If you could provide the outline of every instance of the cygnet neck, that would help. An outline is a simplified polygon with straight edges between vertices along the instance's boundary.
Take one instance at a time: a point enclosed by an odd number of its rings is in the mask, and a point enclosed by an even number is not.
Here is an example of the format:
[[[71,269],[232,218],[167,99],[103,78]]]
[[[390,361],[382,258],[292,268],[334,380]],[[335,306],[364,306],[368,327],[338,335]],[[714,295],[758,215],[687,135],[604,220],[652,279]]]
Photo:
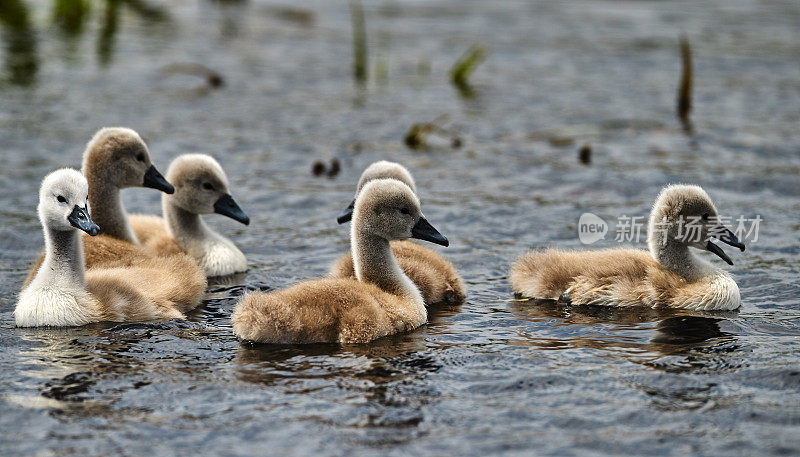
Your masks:
[[[115,238],[137,244],[139,242],[128,222],[128,217],[121,200],[120,188],[108,181],[102,173],[88,162],[86,168],[85,173],[89,186],[89,200],[92,220],[101,228],[101,233]]]
[[[659,264],[689,281],[695,280],[713,273],[717,270],[709,263],[697,257],[690,251],[690,247],[676,239],[665,234],[650,242],[650,251],[652,256]]]
[[[392,294],[409,297],[423,307],[424,302],[418,289],[404,273],[398,264],[391,249],[389,241],[382,237],[360,230],[361,225],[358,220],[354,219],[351,229],[351,246],[356,276],[359,281],[375,284],[383,290]]]
[[[85,285],[85,278],[84,255],[80,232],[76,230],[61,231],[50,228],[44,228],[46,254],[44,261],[37,274],[37,278],[44,277],[47,284],[60,283]]]
[[[192,212],[186,210],[171,201],[170,196],[164,195],[162,198],[162,209],[167,223],[167,227],[170,234],[183,249],[189,251],[199,243],[215,237],[217,234],[207,226],[199,214]]]

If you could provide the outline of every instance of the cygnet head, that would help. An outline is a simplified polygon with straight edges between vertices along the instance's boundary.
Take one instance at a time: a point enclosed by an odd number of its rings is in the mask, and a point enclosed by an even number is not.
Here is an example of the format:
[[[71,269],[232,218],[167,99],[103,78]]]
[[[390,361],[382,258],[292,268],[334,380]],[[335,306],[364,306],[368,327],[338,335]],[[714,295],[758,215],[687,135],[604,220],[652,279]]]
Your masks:
[[[415,238],[428,241],[445,246],[449,246],[449,241],[428,222],[422,213],[419,201],[415,194],[409,186],[395,179],[377,179],[367,183],[358,195],[354,207],[354,231],[371,234],[389,241]]]
[[[151,160],[148,148],[137,132],[131,129],[118,127],[100,129],[87,145],[83,160],[83,173],[90,179],[101,179],[106,182],[111,183],[120,189],[131,187],[150,187],[170,194],[174,192],[174,188],[156,169]]]
[[[648,243],[650,251],[658,258],[668,244],[675,243],[712,252],[733,266],[732,260],[710,239],[713,238],[744,251],[746,246],[721,222],[717,209],[706,192],[701,187],[694,185],[669,185],[661,191],[655,202],[650,216],[648,232]]]
[[[84,231],[93,236],[99,234],[100,228],[89,218],[88,197],[88,182],[81,173],[74,169],[64,168],[50,173],[43,179],[40,189],[40,198],[38,208],[39,217],[43,226],[49,229],[59,231],[70,231],[76,228]]]
[[[175,186],[175,193],[167,197],[171,203],[191,213],[198,214],[204,214],[217,213],[231,218],[246,225],[249,225],[249,218],[233,199],[229,192],[227,175],[216,160],[210,156],[203,154],[186,154],[178,157],[171,163],[167,173],[168,180]]]
[[[373,163],[365,169],[360,178],[357,186],[356,197],[366,184],[377,179],[395,179],[405,184],[416,194],[416,189],[414,180],[409,171],[404,167],[398,163],[382,160]],[[352,217],[353,208],[355,203],[355,197],[353,200],[337,219],[337,223],[341,224],[350,221]]]

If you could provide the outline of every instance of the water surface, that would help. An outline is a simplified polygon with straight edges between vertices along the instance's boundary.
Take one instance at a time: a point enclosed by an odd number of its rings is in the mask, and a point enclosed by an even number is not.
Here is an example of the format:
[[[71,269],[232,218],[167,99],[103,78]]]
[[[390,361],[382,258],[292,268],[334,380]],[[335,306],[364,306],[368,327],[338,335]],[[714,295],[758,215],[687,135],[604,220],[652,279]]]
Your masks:
[[[788,455],[800,451],[800,284],[798,280],[800,185],[800,5],[793,1],[637,2],[369,2],[365,10],[372,76],[384,64],[387,75],[360,87],[353,83],[350,15],[347,2],[310,2],[298,8],[258,1],[96,2],[81,12],[57,10],[56,2],[13,0],[0,6],[0,140],[3,163],[0,173],[0,444],[3,455],[349,455]],[[15,329],[13,322],[15,295],[43,240],[35,210],[40,179],[57,166],[79,167],[83,146],[97,128],[110,125],[132,126],[147,139],[155,162],[163,171],[179,153],[204,152],[218,157],[229,174],[234,195],[252,218],[248,228],[216,215],[207,219],[247,253],[252,270],[231,284],[213,284],[204,305],[187,320],[156,324],[102,324],[70,329]],[[426,217],[452,241],[444,253],[456,264],[470,289],[467,304],[431,311],[428,326],[366,345],[244,346],[232,336],[229,316],[243,288],[277,288],[325,274],[330,263],[348,248],[347,228],[335,225],[336,214],[350,201],[360,170],[381,158],[404,162],[416,176]],[[588,211],[612,222],[621,216],[646,216],[659,188],[672,181],[704,185],[725,215],[763,218],[758,235],[728,268],[739,283],[744,304],[739,312],[703,315],[554,305],[514,300],[507,279],[508,263],[530,247],[582,248],[576,233],[578,217]],[[675,93],[680,70],[677,39],[683,31],[692,42],[696,78],[691,130],[675,118]],[[470,98],[448,84],[449,66],[475,42],[492,51],[473,77]],[[428,149],[409,151],[402,138],[411,125],[444,116],[447,132],[431,136]],[[159,212],[159,193],[148,189],[128,189],[122,193],[129,212]],[[197,76],[164,72],[169,65],[198,62],[223,75],[224,85],[216,89]],[[343,171],[334,178],[312,176],[312,161],[339,158]],[[577,151],[586,142],[593,147],[591,166],[579,163]],[[613,225],[606,239],[592,247],[617,247]]]

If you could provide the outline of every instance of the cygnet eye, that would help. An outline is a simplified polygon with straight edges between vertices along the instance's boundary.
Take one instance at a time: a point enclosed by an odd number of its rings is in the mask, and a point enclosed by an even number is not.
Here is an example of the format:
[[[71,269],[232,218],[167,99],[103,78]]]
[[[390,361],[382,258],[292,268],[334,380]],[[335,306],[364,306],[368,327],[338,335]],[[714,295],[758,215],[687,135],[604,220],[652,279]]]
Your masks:
[[[709,219],[709,213],[704,213],[702,216],[702,220],[704,221],[708,221]]]
[[[209,190],[214,190],[214,186],[211,184],[207,182],[206,182],[202,185],[204,189]]]
[[[58,197],[57,195],[57,200],[61,203],[67,203],[67,199],[64,197],[60,195]]]
[[[407,208],[402,208],[401,207],[400,212],[405,215],[409,215],[411,214],[409,209]]]
[[[145,161],[145,157],[144,153],[140,153],[136,155],[136,160],[140,162],[144,162]]]

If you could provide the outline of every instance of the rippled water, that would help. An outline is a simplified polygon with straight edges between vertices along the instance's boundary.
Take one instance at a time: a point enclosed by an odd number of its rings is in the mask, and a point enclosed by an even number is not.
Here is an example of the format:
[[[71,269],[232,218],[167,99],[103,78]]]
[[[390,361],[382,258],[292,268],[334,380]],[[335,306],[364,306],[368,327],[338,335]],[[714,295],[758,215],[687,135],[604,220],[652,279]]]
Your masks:
[[[258,1],[94,2],[84,16],[58,13],[51,1],[4,0],[0,10],[2,77],[0,84],[0,247],[0,452],[4,455],[245,455],[257,454],[388,455],[633,455],[788,455],[800,451],[800,284],[798,278],[800,187],[800,5],[794,1],[637,2],[371,2],[365,7],[371,71],[389,75],[360,88],[353,84],[351,26],[347,2],[316,2],[290,8]],[[56,166],[80,166],[82,147],[97,127],[122,124],[141,131],[162,171],[177,154],[203,151],[219,158],[229,174],[235,196],[253,219],[249,228],[215,215],[207,220],[235,240],[250,259],[251,271],[229,283],[212,285],[206,304],[187,320],[155,324],[96,325],[69,329],[15,329],[11,312],[26,269],[42,243],[35,210],[39,180]],[[324,274],[331,261],[348,247],[347,232],[334,219],[351,197],[360,170],[379,157],[400,161],[416,174],[426,217],[452,241],[446,252],[468,282],[469,301],[461,307],[432,310],[429,324],[412,333],[357,346],[247,346],[233,338],[228,317],[244,287],[277,288]],[[508,263],[531,246],[582,247],[575,232],[579,215],[589,211],[613,223],[621,215],[646,216],[657,191],[669,181],[703,184],[724,214],[764,219],[745,253],[731,253],[744,304],[740,312],[702,315],[562,306],[513,300],[507,277]],[[690,133],[676,120],[673,107],[679,70],[677,38],[684,31],[694,50],[696,97]],[[473,76],[473,96],[465,98],[447,82],[449,66],[474,42],[488,47],[492,54]],[[434,134],[425,150],[409,151],[402,138],[412,124],[442,117],[447,132]],[[223,76],[224,86],[213,89],[197,76],[164,73],[164,66],[200,61]],[[159,212],[158,193],[132,188],[123,193],[129,211]],[[312,176],[312,161],[339,158],[343,171],[334,178]],[[591,166],[578,163],[577,149],[587,142],[593,147]],[[619,246],[612,231],[594,247]]]

